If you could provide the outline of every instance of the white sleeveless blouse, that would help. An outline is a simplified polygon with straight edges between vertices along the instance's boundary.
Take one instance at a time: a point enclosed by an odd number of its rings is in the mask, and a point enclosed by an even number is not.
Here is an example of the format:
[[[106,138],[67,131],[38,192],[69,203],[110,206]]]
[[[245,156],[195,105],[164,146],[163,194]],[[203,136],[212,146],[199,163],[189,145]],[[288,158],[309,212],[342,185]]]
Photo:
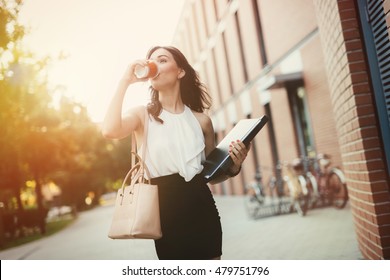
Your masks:
[[[179,173],[187,182],[204,169],[202,164],[205,159],[205,141],[202,129],[199,123],[190,108],[184,105],[184,112],[177,114],[173,114],[163,109],[159,117],[165,122],[162,124],[151,117],[149,119],[149,126],[148,131],[146,157],[144,160],[150,172],[151,179],[152,178]],[[139,153],[143,150],[141,146]]]

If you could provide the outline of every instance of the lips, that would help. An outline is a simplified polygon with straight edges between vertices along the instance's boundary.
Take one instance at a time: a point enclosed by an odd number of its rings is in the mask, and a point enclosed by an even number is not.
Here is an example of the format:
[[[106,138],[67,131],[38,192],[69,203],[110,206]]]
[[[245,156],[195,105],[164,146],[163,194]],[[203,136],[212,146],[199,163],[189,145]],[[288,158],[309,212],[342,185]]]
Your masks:
[[[153,80],[157,79],[160,75],[160,73],[159,73],[154,77],[150,79]]]

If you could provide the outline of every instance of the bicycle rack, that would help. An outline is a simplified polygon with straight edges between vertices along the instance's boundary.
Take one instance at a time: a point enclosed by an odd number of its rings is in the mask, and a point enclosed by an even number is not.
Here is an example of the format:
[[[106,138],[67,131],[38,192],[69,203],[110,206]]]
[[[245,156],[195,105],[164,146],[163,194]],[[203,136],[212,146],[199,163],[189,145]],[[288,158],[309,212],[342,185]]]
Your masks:
[[[251,215],[250,213],[251,218],[256,219],[264,218],[274,216],[292,213],[294,210],[291,203],[291,199],[288,197],[283,197],[275,198],[265,197],[265,199],[262,203],[258,203],[253,209]]]
[[[277,178],[273,183],[276,189],[277,195],[271,196],[258,193],[254,196],[247,198],[246,204],[249,216],[253,219],[257,219],[274,216],[292,213],[296,211],[294,204],[291,197],[283,195],[283,188],[284,180],[281,174],[281,165],[278,165],[276,169],[276,175],[279,180]],[[255,186],[262,185],[262,175],[260,171],[261,170],[257,170],[255,176]],[[256,188],[257,191],[262,188]]]

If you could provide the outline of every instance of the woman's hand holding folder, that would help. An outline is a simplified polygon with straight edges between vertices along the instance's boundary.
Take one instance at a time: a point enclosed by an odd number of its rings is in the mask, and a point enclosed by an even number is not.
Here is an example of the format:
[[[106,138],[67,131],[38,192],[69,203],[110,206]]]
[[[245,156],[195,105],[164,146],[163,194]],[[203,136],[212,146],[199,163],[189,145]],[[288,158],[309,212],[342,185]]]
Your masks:
[[[250,149],[250,145],[246,146],[244,143],[239,140],[235,140],[237,141],[232,141],[230,145],[229,146],[229,154],[233,162],[233,164],[229,169],[229,174],[231,177],[235,176],[240,172],[242,163],[246,159],[248,152]]]

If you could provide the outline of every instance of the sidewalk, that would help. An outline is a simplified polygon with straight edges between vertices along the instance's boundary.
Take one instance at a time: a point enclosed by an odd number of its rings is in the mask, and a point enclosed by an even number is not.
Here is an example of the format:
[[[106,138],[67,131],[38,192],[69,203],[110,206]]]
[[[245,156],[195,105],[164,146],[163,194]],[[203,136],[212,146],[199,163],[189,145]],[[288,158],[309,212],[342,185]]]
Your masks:
[[[343,209],[326,208],[310,210],[304,218],[295,213],[253,220],[248,217],[245,210],[243,197],[223,196],[216,196],[215,199],[220,213],[223,230],[223,254],[222,259],[227,260],[351,260],[363,259],[357,243],[349,204]],[[111,220],[113,208],[112,206],[105,206],[81,213],[75,223],[57,234],[11,249],[0,251],[0,259],[30,259],[49,260],[53,259],[66,260],[151,260],[157,259],[152,240],[112,240],[107,237],[107,231]]]
[[[363,259],[358,247],[349,203],[341,210],[330,207],[319,209],[309,210],[304,218],[295,213],[269,217],[251,221],[245,211],[243,198],[229,197],[215,198],[221,214],[224,234],[223,259],[249,259],[280,260],[287,259],[296,260],[350,260]]]

